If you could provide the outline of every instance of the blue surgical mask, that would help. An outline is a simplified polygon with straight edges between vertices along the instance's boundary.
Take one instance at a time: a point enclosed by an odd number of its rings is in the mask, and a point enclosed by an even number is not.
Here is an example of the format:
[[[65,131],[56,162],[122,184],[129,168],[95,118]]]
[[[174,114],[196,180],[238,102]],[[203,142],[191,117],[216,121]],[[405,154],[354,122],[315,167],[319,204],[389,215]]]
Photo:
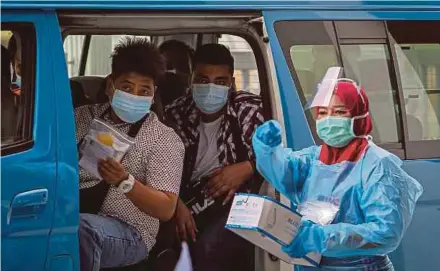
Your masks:
[[[357,137],[354,132],[353,128],[355,119],[359,119],[364,118],[368,115],[368,113],[361,116],[357,116],[352,118],[344,117],[329,116],[322,119],[316,121],[316,127],[318,135],[327,145],[337,148],[341,148],[347,146],[353,139]]]
[[[228,100],[229,90],[230,88],[226,86],[218,85],[211,83],[207,84],[193,84],[192,88],[192,92],[193,98],[196,104],[200,111],[206,114],[212,114],[217,112],[221,110],[226,104]]]
[[[12,84],[14,84],[18,86],[18,88],[22,89],[21,88],[21,77],[20,75],[16,75],[16,78],[13,82],[12,80]]]
[[[112,109],[121,120],[128,123],[135,123],[141,119],[150,112],[150,108],[152,104],[153,98],[145,96],[139,96],[135,95],[116,89],[111,102]]]

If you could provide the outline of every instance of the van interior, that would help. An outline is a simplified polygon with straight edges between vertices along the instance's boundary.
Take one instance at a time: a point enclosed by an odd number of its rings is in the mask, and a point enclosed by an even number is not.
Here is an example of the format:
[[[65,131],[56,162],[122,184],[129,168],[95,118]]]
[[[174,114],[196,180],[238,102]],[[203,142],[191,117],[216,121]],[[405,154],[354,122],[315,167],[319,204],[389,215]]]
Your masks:
[[[221,43],[229,48],[235,60],[235,69],[234,73],[237,90],[246,90],[262,96],[265,117],[269,119],[273,116],[270,94],[272,88],[277,85],[270,80],[269,61],[267,55],[268,45],[265,39],[261,15],[257,13],[217,14],[209,15],[197,13],[174,14],[144,13],[135,14],[113,13],[100,14],[92,13],[75,14],[61,13],[59,17],[61,26],[66,60],[72,94],[73,108],[89,104],[102,103],[108,101],[105,91],[105,78],[110,72],[111,62],[110,55],[117,42],[127,36],[133,36],[147,38],[158,47],[164,41],[175,39],[184,42],[195,50],[198,46],[208,43]],[[161,236],[170,231],[162,226],[160,230],[156,246],[151,253],[148,262],[124,268],[104,270],[134,271],[139,270],[174,270],[174,266],[168,265],[172,258],[168,251],[160,248]],[[262,261],[249,270],[279,270],[279,260],[256,248],[256,261]],[[156,93],[152,109],[159,117],[163,118],[163,107],[158,93]],[[271,193],[279,199],[279,194],[264,184],[261,189],[261,193],[266,194]]]

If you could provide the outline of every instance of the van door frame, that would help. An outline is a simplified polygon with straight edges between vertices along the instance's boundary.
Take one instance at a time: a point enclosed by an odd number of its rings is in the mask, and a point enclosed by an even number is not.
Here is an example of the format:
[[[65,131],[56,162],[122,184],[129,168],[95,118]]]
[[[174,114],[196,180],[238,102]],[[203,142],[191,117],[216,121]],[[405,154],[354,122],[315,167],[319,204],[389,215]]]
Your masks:
[[[277,119],[282,125],[284,121],[281,106],[281,99],[279,93],[278,82],[275,71],[275,67],[262,18],[260,13],[224,13],[211,11],[209,12],[181,13],[175,14],[169,12],[165,13],[153,13],[137,14],[137,23],[127,21],[131,14],[112,13],[113,18],[109,20],[109,15],[88,14],[59,13],[60,22],[62,29],[63,40],[69,35],[119,34],[148,35],[152,36],[157,35],[190,34],[227,34],[239,36],[245,39],[252,48],[257,64],[264,111],[266,117]],[[270,270],[280,270],[280,260],[274,258],[266,252],[257,248],[255,261],[259,261],[255,267],[255,271],[263,271],[260,263]],[[260,192],[275,198],[280,199],[279,195],[267,182],[262,188]],[[124,27],[118,26],[117,18],[125,20]],[[145,25],[145,27],[130,28],[126,25]],[[178,24],[169,20],[179,18]],[[152,22],[151,17],[157,21]],[[264,259],[260,258],[263,254]],[[111,23],[110,27],[107,23]],[[182,23],[185,27],[181,27]]]

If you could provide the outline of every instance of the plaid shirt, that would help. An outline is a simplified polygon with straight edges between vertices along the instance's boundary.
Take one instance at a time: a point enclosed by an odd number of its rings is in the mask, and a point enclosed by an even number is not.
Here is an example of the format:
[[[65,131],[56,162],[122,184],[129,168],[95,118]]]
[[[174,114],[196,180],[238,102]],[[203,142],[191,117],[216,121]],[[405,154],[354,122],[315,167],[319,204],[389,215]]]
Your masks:
[[[262,101],[260,96],[245,91],[231,92],[225,114],[220,127],[220,131],[217,144],[219,155],[219,163],[224,166],[239,162],[239,156],[246,156],[247,160],[254,160],[255,158],[251,144],[252,140],[252,136],[257,127],[264,122],[264,118],[262,108]],[[177,134],[181,137],[186,149],[186,159],[183,176],[184,180],[189,179],[193,171],[197,153],[199,138],[199,133],[198,128],[200,121],[200,115],[191,94],[189,94],[178,99],[172,104],[165,109],[166,120],[174,125]],[[246,154],[237,154],[238,148],[234,142],[241,141],[247,152]],[[233,133],[234,125],[240,129],[241,138],[233,140]]]

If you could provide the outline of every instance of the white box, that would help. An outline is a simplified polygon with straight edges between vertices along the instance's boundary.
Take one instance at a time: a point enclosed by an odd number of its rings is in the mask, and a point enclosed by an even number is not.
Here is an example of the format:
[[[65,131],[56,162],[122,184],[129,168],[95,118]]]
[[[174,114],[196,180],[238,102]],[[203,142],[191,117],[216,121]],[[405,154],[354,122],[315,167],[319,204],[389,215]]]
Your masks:
[[[258,195],[250,194],[237,193],[234,198],[227,222],[225,227],[247,240],[272,254],[282,260],[290,264],[309,266],[318,266],[322,255],[315,253],[309,253],[303,258],[292,258],[287,254],[283,252],[281,247],[290,244],[297,234],[301,219],[301,215],[297,213],[288,207],[268,197]]]

